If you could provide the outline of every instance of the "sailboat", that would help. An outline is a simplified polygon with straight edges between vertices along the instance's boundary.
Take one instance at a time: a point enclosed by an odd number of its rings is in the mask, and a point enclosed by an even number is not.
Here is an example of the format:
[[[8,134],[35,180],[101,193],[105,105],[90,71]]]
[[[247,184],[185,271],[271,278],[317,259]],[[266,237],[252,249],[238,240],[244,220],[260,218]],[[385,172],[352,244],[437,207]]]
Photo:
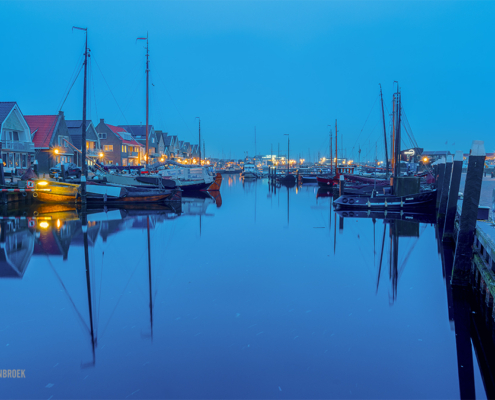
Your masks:
[[[373,189],[370,194],[344,194],[337,199],[334,203],[337,210],[341,209],[368,210],[372,211],[377,210],[396,210],[400,211],[414,209],[429,209],[435,207],[436,199],[436,189],[433,190],[429,188],[422,190],[420,184],[419,178],[406,178],[400,176],[400,154],[401,132],[401,92],[397,85],[397,91],[394,97],[394,155],[393,159],[394,173],[392,180],[393,185],[389,186],[383,187],[381,192]],[[409,186],[403,179],[411,179]],[[407,186],[411,187],[408,191]]]
[[[290,139],[287,133],[288,139],[288,149],[287,166],[287,170],[285,175],[281,175],[280,177],[277,177],[277,179],[281,184],[292,187],[295,186],[296,182],[296,177],[293,175],[289,173],[290,157]]]
[[[186,167],[180,165],[172,161],[166,163],[158,168],[154,165],[149,165],[149,58],[149,41],[148,36],[135,39],[137,40],[146,40],[146,138],[145,169],[142,176],[138,176],[119,174],[113,174],[106,172],[101,172],[108,183],[119,185],[133,186],[140,187],[141,191],[145,191],[146,189],[161,190],[171,189],[172,190],[219,190],[222,179],[220,174],[215,174],[207,168],[200,165],[196,166]]]

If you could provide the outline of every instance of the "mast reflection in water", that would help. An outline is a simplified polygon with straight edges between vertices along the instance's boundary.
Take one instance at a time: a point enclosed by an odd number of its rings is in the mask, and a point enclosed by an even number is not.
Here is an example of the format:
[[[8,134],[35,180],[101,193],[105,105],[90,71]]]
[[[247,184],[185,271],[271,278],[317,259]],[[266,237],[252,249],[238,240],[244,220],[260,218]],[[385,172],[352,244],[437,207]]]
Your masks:
[[[27,380],[3,379],[2,396],[13,398],[262,398],[458,398],[461,391],[483,397],[491,365],[485,361],[482,368],[478,358],[492,349],[483,331],[473,337],[463,321],[470,320],[463,307],[454,314],[448,303],[457,297],[446,290],[444,257],[438,258],[435,226],[421,216],[336,214],[331,207],[332,197],[317,196],[317,186],[281,187],[259,180],[244,185],[234,174],[222,188],[222,197],[200,194],[183,200],[180,209],[132,209],[88,210],[87,214],[70,207],[43,207],[18,211],[3,209],[3,215],[14,217],[1,222],[0,288],[2,368],[25,368]],[[469,353],[473,364],[466,374],[458,372],[458,357],[469,364]],[[470,353],[470,336],[476,345],[476,354]],[[468,332],[456,342],[456,332]],[[455,317],[455,333],[449,319]]]

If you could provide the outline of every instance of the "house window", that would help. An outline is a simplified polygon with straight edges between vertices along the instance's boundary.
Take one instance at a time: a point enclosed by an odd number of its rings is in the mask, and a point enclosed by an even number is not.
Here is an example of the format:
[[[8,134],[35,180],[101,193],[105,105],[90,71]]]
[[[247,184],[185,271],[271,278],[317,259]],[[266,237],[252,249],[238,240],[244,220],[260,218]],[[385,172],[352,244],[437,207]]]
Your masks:
[[[103,148],[104,151],[107,152],[113,152],[113,145],[104,145]]]
[[[99,133],[99,138],[102,139],[107,139],[107,133]]]
[[[127,146],[126,145],[122,145],[122,152],[125,153],[127,152]]]
[[[14,165],[14,153],[8,153],[8,161],[7,166],[9,167],[13,167]]]
[[[22,168],[27,168],[27,156],[26,154],[22,154],[21,156],[22,164]]]
[[[18,168],[20,167],[20,155],[19,153],[15,153],[15,167]]]
[[[19,132],[17,131],[13,131],[13,140],[15,141],[19,141]]]
[[[127,166],[128,164],[128,160],[127,158],[123,158],[122,160],[122,164],[123,166]]]
[[[68,138],[63,136],[59,136],[58,138],[58,142],[59,146],[67,148],[68,146]]]
[[[2,161],[4,166],[6,166],[6,162],[8,158],[8,157],[7,153],[3,153],[1,155],[2,157]]]

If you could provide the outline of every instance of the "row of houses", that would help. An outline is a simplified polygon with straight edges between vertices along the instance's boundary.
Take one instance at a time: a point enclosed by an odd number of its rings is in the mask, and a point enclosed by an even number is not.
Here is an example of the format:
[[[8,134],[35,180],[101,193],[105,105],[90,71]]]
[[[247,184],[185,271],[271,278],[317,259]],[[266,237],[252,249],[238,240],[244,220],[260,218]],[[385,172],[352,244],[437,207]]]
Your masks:
[[[1,157],[6,168],[27,169],[36,159],[38,163],[38,172],[47,173],[51,167],[61,162],[72,162],[81,167],[82,159],[80,152],[82,148],[82,120],[66,120],[62,111],[55,115],[23,115],[16,102],[0,102]],[[90,165],[97,161],[103,164],[109,165],[132,166],[143,165],[146,161],[146,125],[112,125],[101,119],[96,128],[91,121],[87,121],[86,130],[86,149]],[[199,157],[199,146],[188,142],[180,141],[176,135],[170,135],[166,132],[154,129],[153,125],[149,125],[148,133],[149,163],[178,158],[190,159]]]

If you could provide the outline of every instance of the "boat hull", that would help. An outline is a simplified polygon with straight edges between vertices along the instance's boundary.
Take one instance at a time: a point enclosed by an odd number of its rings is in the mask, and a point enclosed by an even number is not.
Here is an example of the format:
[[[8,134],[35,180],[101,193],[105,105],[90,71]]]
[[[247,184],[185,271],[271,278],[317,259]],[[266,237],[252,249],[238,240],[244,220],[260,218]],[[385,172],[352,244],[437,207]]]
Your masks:
[[[437,190],[435,190],[404,196],[378,195],[374,196],[344,195],[340,196],[334,203],[335,208],[338,210],[342,209],[365,210],[393,210],[418,209],[435,208]]]
[[[79,189],[80,185],[63,183],[62,182],[46,181],[47,185],[40,186],[39,181],[35,183],[38,188],[48,189],[51,191],[46,191],[34,192],[33,196],[37,201],[45,203],[73,203],[80,202]]]
[[[316,179],[319,186],[324,186],[322,187],[329,186],[333,186],[334,184],[334,177],[330,177],[326,176],[328,177],[317,177]]]

